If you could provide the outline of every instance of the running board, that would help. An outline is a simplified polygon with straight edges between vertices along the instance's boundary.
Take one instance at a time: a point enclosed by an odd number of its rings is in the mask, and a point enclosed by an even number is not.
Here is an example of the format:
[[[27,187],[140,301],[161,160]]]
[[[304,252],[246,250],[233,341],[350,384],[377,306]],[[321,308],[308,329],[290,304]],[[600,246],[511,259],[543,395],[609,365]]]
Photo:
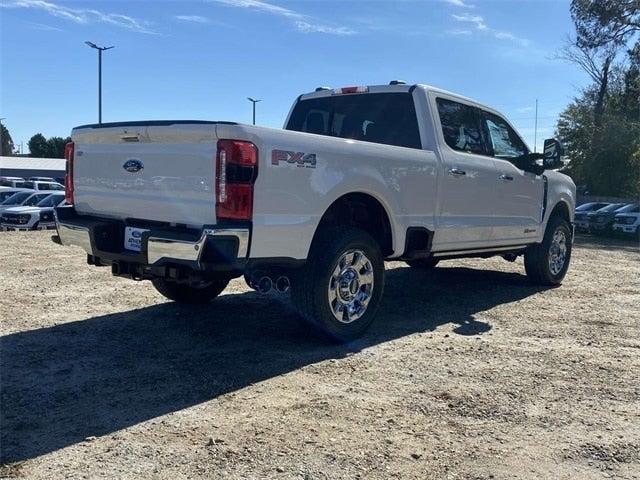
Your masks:
[[[445,257],[464,256],[476,254],[491,254],[495,253],[498,254],[502,252],[518,251],[527,248],[527,243],[522,245],[515,245],[500,247],[493,247],[478,249],[434,252],[431,254],[435,258]]]

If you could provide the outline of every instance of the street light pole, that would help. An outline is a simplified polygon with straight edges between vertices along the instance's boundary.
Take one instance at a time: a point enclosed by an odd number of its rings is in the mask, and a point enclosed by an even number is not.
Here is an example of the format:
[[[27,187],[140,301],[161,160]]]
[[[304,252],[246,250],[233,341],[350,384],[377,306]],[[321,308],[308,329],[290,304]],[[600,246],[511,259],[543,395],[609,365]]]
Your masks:
[[[250,97],[247,97],[247,98],[251,103],[252,101],[253,111],[253,125],[257,124],[256,123],[256,103],[260,102],[262,100],[260,99],[254,99]]]
[[[90,41],[86,41],[85,44],[94,49],[98,50],[98,123],[101,124],[102,122],[102,52],[111,49],[115,46],[104,47],[100,47]]]

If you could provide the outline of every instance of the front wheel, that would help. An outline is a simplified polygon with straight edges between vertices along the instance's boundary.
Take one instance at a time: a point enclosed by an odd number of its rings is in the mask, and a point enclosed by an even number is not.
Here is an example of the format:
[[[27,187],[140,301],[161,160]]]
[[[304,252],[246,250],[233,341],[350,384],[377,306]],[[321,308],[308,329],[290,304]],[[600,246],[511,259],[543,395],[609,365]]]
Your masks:
[[[572,233],[568,222],[560,217],[552,217],[548,223],[542,243],[529,247],[524,256],[525,270],[528,276],[534,283],[552,286],[560,284],[565,276],[569,266],[572,249]]]
[[[373,321],[384,290],[384,264],[379,245],[369,234],[359,229],[350,227],[328,228],[313,245],[307,267],[300,271],[292,286],[292,301],[305,319],[322,330],[335,340],[344,342],[360,337]]]
[[[178,303],[195,304],[203,304],[208,303],[220,294],[226,287],[229,281],[228,279],[221,279],[201,281],[189,284],[185,283],[179,283],[161,278],[157,278],[152,280],[153,285],[157,291],[167,298]]]

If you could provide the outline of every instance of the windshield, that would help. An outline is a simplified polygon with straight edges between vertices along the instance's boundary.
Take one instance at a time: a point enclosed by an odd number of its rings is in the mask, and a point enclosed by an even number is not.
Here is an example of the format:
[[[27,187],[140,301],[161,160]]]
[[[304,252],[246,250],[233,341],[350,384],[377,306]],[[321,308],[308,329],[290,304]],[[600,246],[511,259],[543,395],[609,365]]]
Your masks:
[[[32,192],[17,192],[19,193],[15,193],[4,201],[1,205],[20,205],[24,201],[31,195],[32,195]]]
[[[628,213],[637,212],[638,210],[638,205],[634,204],[629,204],[615,211],[615,213]]]
[[[0,203],[7,199],[16,193],[15,191],[4,191],[0,192]]]
[[[26,200],[23,204],[23,206],[33,206],[35,205],[45,198],[51,194],[49,193],[44,193],[40,194],[34,194]]]
[[[576,208],[576,212],[585,211],[590,211],[597,210],[606,206],[608,204],[604,203],[588,202],[590,203],[583,204],[579,206]]]
[[[39,207],[52,207],[56,206],[64,199],[64,195],[62,195],[52,194],[40,201],[37,205]]]
[[[625,205],[623,204],[618,203],[616,204],[611,204],[598,210],[597,209],[597,213],[601,213],[612,212],[618,209],[623,206]]]

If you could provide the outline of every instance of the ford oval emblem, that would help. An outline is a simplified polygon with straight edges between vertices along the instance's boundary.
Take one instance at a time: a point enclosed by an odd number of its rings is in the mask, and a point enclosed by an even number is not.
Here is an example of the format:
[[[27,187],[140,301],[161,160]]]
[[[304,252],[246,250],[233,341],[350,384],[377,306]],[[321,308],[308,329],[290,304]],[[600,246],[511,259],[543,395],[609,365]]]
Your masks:
[[[133,173],[141,171],[144,167],[143,162],[137,159],[129,159],[123,164],[123,168],[128,172]]]

